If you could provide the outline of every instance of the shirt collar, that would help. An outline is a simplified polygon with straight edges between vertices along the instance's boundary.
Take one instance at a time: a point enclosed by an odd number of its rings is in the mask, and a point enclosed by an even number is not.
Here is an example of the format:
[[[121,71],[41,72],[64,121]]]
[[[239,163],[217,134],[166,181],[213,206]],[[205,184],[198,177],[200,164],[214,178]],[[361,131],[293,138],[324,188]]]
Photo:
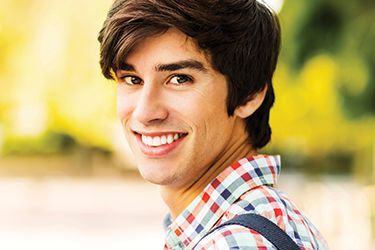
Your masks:
[[[246,192],[259,186],[266,185],[272,186],[276,184],[280,171],[280,156],[257,155],[239,160],[238,162],[232,164],[216,177],[203,191],[200,195],[196,197],[184,211],[172,222],[170,215],[165,218],[164,223],[166,230],[166,243],[170,249],[180,249],[185,247],[190,248],[196,244],[217,222],[223,215],[228,208]]]

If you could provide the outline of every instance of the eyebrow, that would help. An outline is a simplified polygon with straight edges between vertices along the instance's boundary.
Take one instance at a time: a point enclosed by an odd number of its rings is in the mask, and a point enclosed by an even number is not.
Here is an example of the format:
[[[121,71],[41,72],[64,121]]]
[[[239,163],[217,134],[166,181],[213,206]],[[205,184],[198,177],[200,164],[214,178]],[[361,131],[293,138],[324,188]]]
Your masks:
[[[199,71],[206,72],[208,71],[201,62],[200,62],[196,60],[191,59],[187,60],[183,60],[171,63],[165,64],[159,64],[155,66],[155,70],[160,72],[169,71],[174,71],[184,69],[194,69]],[[135,72],[136,70],[134,66],[130,64],[124,63],[120,66],[120,70],[131,71]]]
[[[191,60],[186,60],[178,61],[173,63],[165,64],[160,64],[155,67],[155,70],[158,71],[174,71],[182,69],[194,69],[200,71],[207,72],[208,70],[204,67],[202,63],[196,60],[190,59]]]
[[[134,71],[132,72],[136,71],[134,67],[135,66],[129,65],[131,64],[122,63],[119,68],[121,70],[130,71]]]

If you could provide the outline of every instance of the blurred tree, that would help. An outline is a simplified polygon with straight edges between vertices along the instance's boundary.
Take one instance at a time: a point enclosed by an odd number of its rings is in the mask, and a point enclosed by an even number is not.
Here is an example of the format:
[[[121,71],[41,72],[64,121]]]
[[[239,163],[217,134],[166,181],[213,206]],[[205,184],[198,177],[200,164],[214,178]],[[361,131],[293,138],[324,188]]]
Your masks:
[[[278,98],[271,119],[274,130],[273,140],[270,149],[292,155],[300,155],[298,165],[303,166],[312,165],[315,169],[320,169],[322,164],[316,165],[313,159],[326,159],[330,164],[322,168],[337,171],[337,166],[343,171],[350,171],[353,160],[360,150],[374,142],[375,134],[374,112],[375,92],[375,52],[373,44],[375,36],[375,26],[372,20],[375,15],[375,1],[361,1],[317,0],[315,1],[286,1],[280,14],[283,36],[283,42],[279,65],[275,78],[275,86]]]
[[[281,15],[285,24],[284,31],[284,45],[288,48],[282,55],[282,59],[296,71],[300,70],[312,57],[321,54],[329,54],[337,58],[341,70],[337,73],[343,77],[337,81],[344,104],[345,114],[353,118],[357,118],[375,113],[375,46],[372,45],[375,40],[375,24],[372,19],[375,15],[375,2],[368,0],[357,1],[321,0],[314,1],[286,1]]]

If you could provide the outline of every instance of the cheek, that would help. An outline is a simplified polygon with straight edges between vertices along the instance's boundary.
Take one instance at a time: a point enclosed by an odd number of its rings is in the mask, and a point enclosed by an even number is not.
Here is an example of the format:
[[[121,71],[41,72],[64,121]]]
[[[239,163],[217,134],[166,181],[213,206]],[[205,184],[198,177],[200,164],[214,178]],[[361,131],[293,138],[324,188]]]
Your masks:
[[[132,101],[133,98],[131,96],[124,93],[119,89],[117,92],[116,107],[117,116],[122,122],[125,118],[126,120],[130,115],[133,108]]]
[[[175,108],[178,108],[178,113],[180,113],[185,121],[189,123],[193,130],[195,130],[199,139],[208,140],[207,136],[212,140],[216,139],[211,137],[217,137],[218,133],[225,127],[228,120],[229,119],[227,113],[224,97],[220,96],[200,95],[193,98],[182,98],[178,100],[178,106]]]

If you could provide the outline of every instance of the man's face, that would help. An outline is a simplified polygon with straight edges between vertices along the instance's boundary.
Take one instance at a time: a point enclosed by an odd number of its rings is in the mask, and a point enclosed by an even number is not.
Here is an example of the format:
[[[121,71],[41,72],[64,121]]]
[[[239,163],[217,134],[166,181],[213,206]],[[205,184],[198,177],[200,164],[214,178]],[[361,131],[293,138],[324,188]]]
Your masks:
[[[118,115],[121,120],[126,137],[134,154],[140,172],[145,179],[153,183],[178,187],[191,184],[205,173],[210,166],[220,159],[220,155],[228,149],[236,118],[227,116],[226,101],[228,91],[225,77],[213,69],[206,55],[199,51],[193,41],[181,32],[172,29],[161,35],[149,38],[141,42],[126,58],[124,68],[115,72],[119,83],[117,105]]]

